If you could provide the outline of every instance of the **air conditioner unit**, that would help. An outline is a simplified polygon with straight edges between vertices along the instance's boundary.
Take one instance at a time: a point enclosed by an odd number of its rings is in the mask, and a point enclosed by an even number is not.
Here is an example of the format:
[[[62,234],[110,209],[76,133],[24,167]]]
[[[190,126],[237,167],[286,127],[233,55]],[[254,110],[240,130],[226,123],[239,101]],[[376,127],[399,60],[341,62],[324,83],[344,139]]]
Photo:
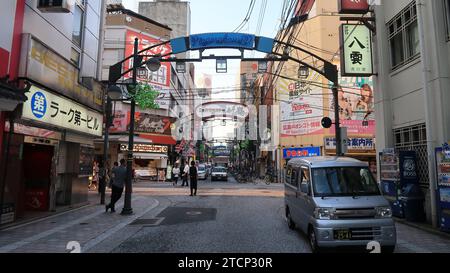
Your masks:
[[[39,0],[38,3],[38,8],[41,12],[46,13],[70,13],[73,0]]]

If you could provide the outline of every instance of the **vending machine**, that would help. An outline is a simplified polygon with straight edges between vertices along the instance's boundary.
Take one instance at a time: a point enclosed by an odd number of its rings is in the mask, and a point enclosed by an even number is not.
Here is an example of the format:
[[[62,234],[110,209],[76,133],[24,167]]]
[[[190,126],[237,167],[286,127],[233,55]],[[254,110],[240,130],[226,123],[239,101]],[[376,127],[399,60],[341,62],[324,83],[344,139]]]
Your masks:
[[[415,151],[405,151],[397,152],[393,149],[385,149],[380,155],[380,175],[382,192],[391,205],[394,217],[405,218],[404,203],[399,200],[403,190],[409,185],[418,185],[419,181],[417,171],[417,159]]]
[[[447,143],[441,147],[436,149],[437,180],[437,203],[439,223],[440,227],[443,231],[450,232],[450,145]]]

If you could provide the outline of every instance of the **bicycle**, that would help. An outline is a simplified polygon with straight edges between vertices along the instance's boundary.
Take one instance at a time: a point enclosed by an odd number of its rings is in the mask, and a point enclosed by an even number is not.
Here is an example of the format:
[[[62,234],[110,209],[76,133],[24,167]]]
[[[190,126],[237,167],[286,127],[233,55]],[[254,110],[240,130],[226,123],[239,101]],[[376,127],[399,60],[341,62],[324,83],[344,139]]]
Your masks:
[[[270,185],[270,184],[275,182],[276,180],[277,182],[277,174],[267,173],[264,178],[264,183],[265,181],[266,185]]]

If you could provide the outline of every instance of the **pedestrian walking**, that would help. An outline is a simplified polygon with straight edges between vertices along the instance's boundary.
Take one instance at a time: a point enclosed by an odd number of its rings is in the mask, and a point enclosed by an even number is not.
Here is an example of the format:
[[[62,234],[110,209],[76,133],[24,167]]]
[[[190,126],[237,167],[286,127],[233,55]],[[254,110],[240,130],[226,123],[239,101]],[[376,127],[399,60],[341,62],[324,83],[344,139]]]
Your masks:
[[[107,172],[105,164],[102,162],[99,163],[98,181],[98,194],[100,195],[103,191],[103,189],[106,189]]]
[[[182,187],[184,186],[188,187],[189,186],[188,183],[189,167],[189,165],[187,164],[185,164],[182,176],[183,180]]]
[[[112,189],[111,200],[110,204],[106,205],[106,211],[107,213],[110,208],[111,212],[115,212],[115,205],[117,201],[121,198],[126,180],[127,176],[127,171],[125,163],[126,163],[124,159],[120,159],[120,166],[114,169],[114,177],[112,185]]]
[[[99,169],[98,162],[96,161],[94,161],[93,166],[93,171],[92,178],[91,182],[88,187],[90,191],[93,186],[94,191],[95,190],[96,190],[98,186],[99,176]]]
[[[191,167],[189,168],[190,184],[190,189],[191,193],[190,196],[196,196],[197,192],[197,187],[198,171],[194,160],[191,163]]]
[[[176,165],[173,169],[173,185],[176,186],[177,184],[178,179],[180,174],[180,169],[178,165]]]

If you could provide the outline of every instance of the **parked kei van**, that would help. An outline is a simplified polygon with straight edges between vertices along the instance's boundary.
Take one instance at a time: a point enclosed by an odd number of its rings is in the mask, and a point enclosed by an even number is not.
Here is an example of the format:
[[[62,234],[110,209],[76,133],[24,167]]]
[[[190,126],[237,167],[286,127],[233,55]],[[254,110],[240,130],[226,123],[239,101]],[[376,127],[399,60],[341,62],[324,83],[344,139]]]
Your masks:
[[[314,157],[293,159],[287,164],[285,179],[285,211],[288,224],[291,229],[298,228],[307,235],[313,252],[317,252],[324,248],[329,248],[343,246],[366,246],[370,242],[375,241],[379,243],[383,252],[393,252],[396,244],[396,230],[389,204],[382,194],[367,164],[358,160],[344,157]]]

